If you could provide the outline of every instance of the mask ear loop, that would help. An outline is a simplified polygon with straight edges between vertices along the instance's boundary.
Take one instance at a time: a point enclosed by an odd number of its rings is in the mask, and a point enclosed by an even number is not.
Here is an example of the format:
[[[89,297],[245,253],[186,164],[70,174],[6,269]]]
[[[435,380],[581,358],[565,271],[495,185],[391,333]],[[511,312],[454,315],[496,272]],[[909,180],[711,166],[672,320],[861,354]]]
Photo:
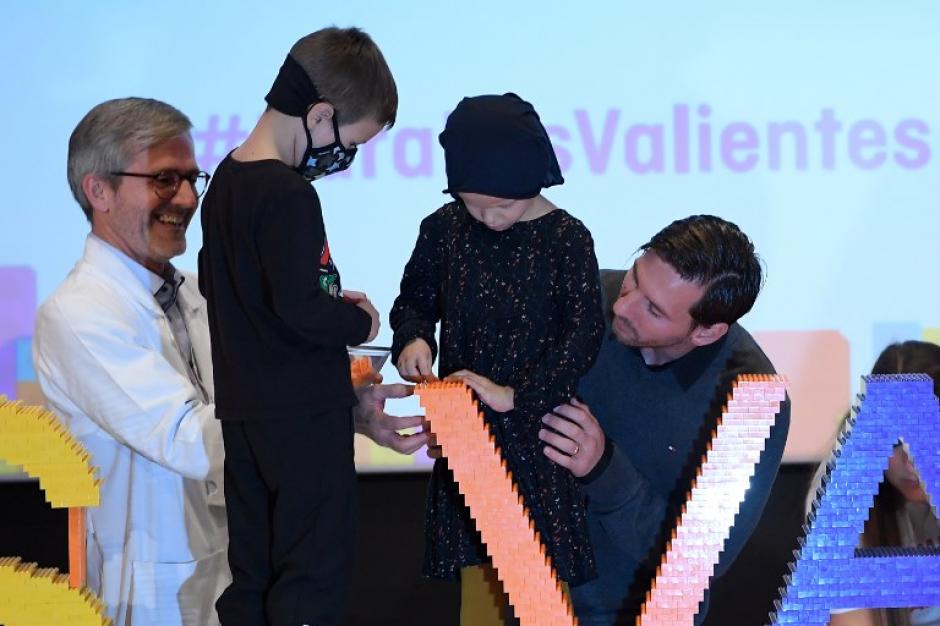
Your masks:
[[[302,116],[302,121],[303,127],[305,131],[308,144],[308,149],[312,149],[313,146],[312,135],[309,128],[307,120],[309,113],[312,109],[318,102],[314,102],[309,105]]]
[[[334,133],[334,145],[341,149],[346,156],[344,160],[348,160],[347,167],[357,153],[359,147],[348,147],[343,143],[339,133],[338,117],[334,106],[332,118]]]
[[[344,149],[348,149],[342,142],[340,138],[339,131],[338,122],[336,113],[335,108],[332,117],[331,115],[334,134],[334,143]]]
[[[318,100],[308,106],[302,118],[302,121],[308,142],[309,149],[313,149],[312,135],[308,125],[307,118],[311,109],[320,102],[326,102],[322,100]],[[351,150],[342,143],[339,133],[339,126],[335,108],[333,114],[331,117],[334,134],[334,140],[333,144],[345,150]]]

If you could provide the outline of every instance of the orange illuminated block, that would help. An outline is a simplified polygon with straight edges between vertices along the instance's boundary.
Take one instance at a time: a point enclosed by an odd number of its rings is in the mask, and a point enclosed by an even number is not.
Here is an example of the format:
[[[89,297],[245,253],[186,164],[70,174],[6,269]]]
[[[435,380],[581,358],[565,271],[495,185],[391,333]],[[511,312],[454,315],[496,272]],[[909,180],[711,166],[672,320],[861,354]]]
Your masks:
[[[372,366],[371,358],[367,356],[358,356],[350,360],[350,368],[352,383],[356,389],[372,382],[375,376],[375,372]]]
[[[469,389],[462,383],[437,381],[418,385],[415,390],[425,411],[430,428],[440,446],[473,518],[499,578],[522,626],[574,626],[577,621],[546,555],[545,550],[488,428]]]
[[[783,377],[766,375],[745,375],[738,378],[696,475],[692,488],[673,533],[637,622],[638,626],[691,626],[727,539],[764,445],[786,393],[786,382]]]
[[[68,542],[69,564],[69,586],[74,589],[83,587],[86,580],[86,520],[84,507],[69,507],[69,538]]]

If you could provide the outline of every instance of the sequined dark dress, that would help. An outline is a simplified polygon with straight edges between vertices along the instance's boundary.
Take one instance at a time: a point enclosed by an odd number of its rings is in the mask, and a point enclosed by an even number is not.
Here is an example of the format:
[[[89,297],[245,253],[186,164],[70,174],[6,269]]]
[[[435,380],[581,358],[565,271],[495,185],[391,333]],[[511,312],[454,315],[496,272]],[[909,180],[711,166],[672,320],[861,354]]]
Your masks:
[[[400,293],[391,312],[394,363],[407,343],[418,336],[427,341],[436,355],[435,323],[442,322],[438,373],[441,377],[465,368],[515,389],[515,410],[500,414],[482,405],[485,419],[505,458],[560,578],[574,585],[595,577],[594,557],[590,545],[582,496],[574,476],[545,457],[537,435],[543,415],[575,394],[577,381],[595,361],[602,341],[603,326],[598,271],[591,235],[581,222],[559,208],[534,220],[517,223],[504,232],[493,231],[471,217],[461,203],[453,201],[422,220],[418,241],[403,274]],[[427,500],[425,574],[434,578],[456,579],[460,568],[485,561],[485,551],[444,458],[435,462]]]

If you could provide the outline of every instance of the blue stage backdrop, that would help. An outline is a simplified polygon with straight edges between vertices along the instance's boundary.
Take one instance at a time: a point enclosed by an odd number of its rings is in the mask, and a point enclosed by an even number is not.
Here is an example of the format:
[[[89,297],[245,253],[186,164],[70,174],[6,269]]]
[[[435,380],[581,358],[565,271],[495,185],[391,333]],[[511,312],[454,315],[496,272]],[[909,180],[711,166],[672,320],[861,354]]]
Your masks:
[[[904,3],[795,1],[763,10],[748,2],[697,3],[411,2],[165,2],[158,3],[74,2],[6,3],[0,10],[4,94],[0,106],[4,127],[0,166],[5,181],[0,210],[0,394],[39,401],[28,352],[35,306],[58,285],[80,254],[88,225],[66,186],[65,167],[68,135],[85,112],[104,99],[134,95],[165,99],[192,117],[198,162],[209,171],[244,138],[264,108],[263,97],[293,41],[327,24],[366,28],[382,48],[399,84],[400,106],[397,124],[362,149],[350,172],[318,183],[334,256],[349,288],[366,291],[386,316],[422,217],[444,203],[444,166],[437,136],[449,111],[463,96],[512,91],[533,102],[552,136],[567,182],[546,195],[584,221],[593,232],[602,267],[627,267],[637,247],[670,220],[705,211],[733,220],[752,236],[767,266],[767,284],[755,309],[744,320],[791,381],[795,420],[787,459],[812,461],[825,455],[857,381],[888,341],[939,337],[940,299],[933,273],[940,265],[939,235],[940,83],[936,79],[940,6],[927,0]],[[423,453],[407,458],[358,443],[361,469],[427,467]],[[189,231],[189,249],[178,265],[193,270],[202,235],[196,219]],[[378,344],[391,342],[386,320]],[[417,411],[417,404],[401,403],[394,411]]]

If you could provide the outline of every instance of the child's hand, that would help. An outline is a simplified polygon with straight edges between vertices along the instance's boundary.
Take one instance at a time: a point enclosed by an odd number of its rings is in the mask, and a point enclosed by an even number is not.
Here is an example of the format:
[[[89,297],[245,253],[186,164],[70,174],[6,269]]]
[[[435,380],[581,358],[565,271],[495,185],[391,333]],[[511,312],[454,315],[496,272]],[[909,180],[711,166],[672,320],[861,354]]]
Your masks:
[[[353,291],[343,290],[343,299],[354,304],[367,312],[371,318],[371,326],[369,335],[364,343],[368,343],[374,340],[378,333],[381,324],[379,314],[368,298],[365,293]]]
[[[448,379],[456,379],[466,384],[476,393],[480,400],[492,409],[500,413],[509,411],[514,408],[514,388],[507,386],[497,385],[487,378],[467,370],[461,370],[450,375]]]
[[[424,339],[416,338],[407,344],[400,354],[396,366],[403,379],[413,382],[422,382],[434,378],[431,368],[432,362],[432,355],[430,347]]]

